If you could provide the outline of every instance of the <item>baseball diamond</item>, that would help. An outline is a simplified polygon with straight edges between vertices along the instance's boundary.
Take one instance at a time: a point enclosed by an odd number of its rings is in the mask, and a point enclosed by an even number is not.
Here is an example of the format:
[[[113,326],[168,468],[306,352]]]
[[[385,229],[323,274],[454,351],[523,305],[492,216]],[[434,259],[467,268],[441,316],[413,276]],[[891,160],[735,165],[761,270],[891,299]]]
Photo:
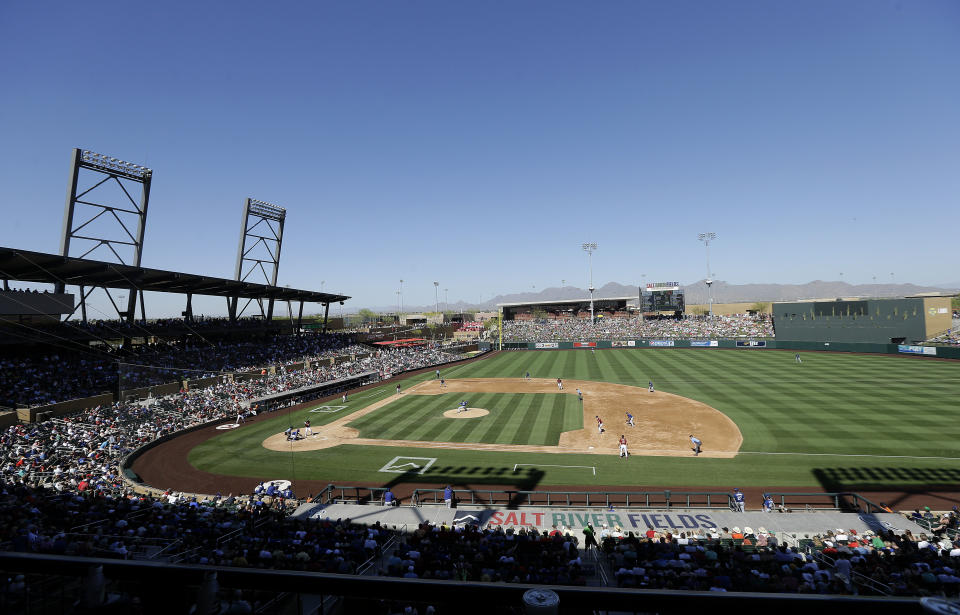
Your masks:
[[[806,352],[802,365],[795,364],[793,352],[767,351],[612,349],[599,352],[553,351],[503,353],[451,369],[444,390],[427,373],[408,378],[398,399],[391,382],[351,396],[348,406],[336,414],[308,414],[316,402],[262,417],[237,429],[190,435],[189,465],[197,475],[180,488],[205,484],[217,476],[241,492],[265,477],[286,476],[299,486],[341,482],[373,485],[398,484],[398,476],[379,472],[385,461],[397,456],[436,458],[430,469],[410,480],[420,483],[515,484],[545,488],[560,486],[638,488],[651,485],[728,489],[733,483],[745,488],[906,492],[922,486],[951,489],[960,477],[959,427],[945,419],[960,381],[960,366],[952,362],[923,362],[900,357]],[[168,447],[180,447],[175,440],[143,455],[133,467],[149,483],[170,486],[151,463]],[[490,413],[470,421],[454,421],[443,417],[465,397]],[[281,434],[288,425],[298,425],[310,415],[317,437],[286,443]],[[618,435],[625,434],[633,454],[626,462],[616,457]],[[703,453],[695,458],[687,444],[688,433],[697,433],[703,442]],[[607,432],[600,436],[590,422],[598,413],[606,422]],[[596,476],[585,480],[584,472],[562,466],[596,466]],[[520,479],[511,479],[515,463],[532,469]],[[552,384],[558,376],[571,384],[561,393]],[[636,428],[624,424],[625,410],[637,416]],[[652,397],[644,389],[649,380],[658,385]],[[575,388],[583,389],[583,409],[575,396]]]

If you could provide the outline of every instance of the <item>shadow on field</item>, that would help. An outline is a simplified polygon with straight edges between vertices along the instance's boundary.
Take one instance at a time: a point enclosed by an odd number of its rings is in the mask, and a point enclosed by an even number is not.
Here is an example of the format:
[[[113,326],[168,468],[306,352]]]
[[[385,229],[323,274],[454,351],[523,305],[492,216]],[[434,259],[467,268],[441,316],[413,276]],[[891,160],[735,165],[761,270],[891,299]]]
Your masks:
[[[535,490],[546,473],[534,466],[516,472],[509,467],[434,465],[422,473],[411,471],[399,474],[384,486],[392,489],[405,484],[420,489],[422,502],[438,503],[443,501],[441,492],[448,483],[457,493],[457,499],[460,504],[474,505],[494,505],[514,509],[525,502],[527,497],[523,492]],[[482,485],[490,485],[491,489],[485,490]],[[431,493],[425,493],[424,489],[432,489]],[[429,487],[423,483],[436,486]]]
[[[825,492],[883,492],[887,498],[884,503],[894,508],[902,501],[912,496],[930,494],[938,492],[955,492],[960,481],[960,469],[956,468],[865,467],[843,467],[839,468],[815,468],[813,474]]]

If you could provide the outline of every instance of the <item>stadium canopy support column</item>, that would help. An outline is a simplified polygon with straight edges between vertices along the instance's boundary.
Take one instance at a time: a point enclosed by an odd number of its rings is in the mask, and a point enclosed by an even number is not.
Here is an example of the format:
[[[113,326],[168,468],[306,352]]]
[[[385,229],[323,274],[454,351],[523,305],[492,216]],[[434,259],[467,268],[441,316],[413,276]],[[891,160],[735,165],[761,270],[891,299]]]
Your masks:
[[[192,301],[192,293],[187,293],[187,298],[186,309],[184,315],[188,322],[193,322]]]
[[[304,301],[300,301],[297,322],[296,327],[298,331],[302,328],[302,318],[304,305]]]
[[[9,285],[9,280],[6,278],[4,278],[3,281],[3,289],[4,291],[8,291],[10,290]]]
[[[327,331],[327,326],[330,303],[328,302],[324,304],[325,308],[323,321],[322,332],[324,335]]]

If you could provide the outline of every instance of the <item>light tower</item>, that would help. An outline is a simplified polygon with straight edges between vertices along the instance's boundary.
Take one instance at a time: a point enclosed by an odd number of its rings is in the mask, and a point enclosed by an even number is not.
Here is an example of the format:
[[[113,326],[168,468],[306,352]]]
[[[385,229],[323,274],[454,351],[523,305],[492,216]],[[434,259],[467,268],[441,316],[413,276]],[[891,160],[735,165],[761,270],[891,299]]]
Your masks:
[[[713,281],[711,277],[709,259],[709,243],[716,238],[716,233],[710,232],[706,233],[701,233],[698,235],[698,239],[704,242],[706,251],[707,275],[705,282],[707,286],[708,290],[709,317],[712,321],[713,313],[713,308],[712,287]]]
[[[588,253],[588,257],[590,274],[590,281],[588,289],[590,293],[590,301],[591,323],[592,325],[594,322],[594,288],[592,276],[592,252],[597,249],[597,243],[592,242],[582,244],[582,249]]]
[[[434,280],[433,284],[435,287],[435,310],[438,314],[440,312],[439,307],[439,303],[438,292],[439,282]]]

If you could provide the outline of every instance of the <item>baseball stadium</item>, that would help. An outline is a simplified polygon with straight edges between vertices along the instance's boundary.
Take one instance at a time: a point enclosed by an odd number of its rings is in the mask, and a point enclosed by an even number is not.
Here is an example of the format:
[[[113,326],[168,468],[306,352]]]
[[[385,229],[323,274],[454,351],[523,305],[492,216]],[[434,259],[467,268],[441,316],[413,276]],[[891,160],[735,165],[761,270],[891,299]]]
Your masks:
[[[492,601],[464,612],[506,612],[542,606],[557,612],[635,611],[682,612],[713,602],[721,589],[736,608],[758,608],[767,599],[788,612],[842,597],[844,610],[919,613],[934,599],[957,597],[948,564],[960,554],[956,485],[960,480],[959,429],[951,419],[960,382],[960,347],[936,341],[953,329],[950,296],[850,298],[744,305],[687,306],[679,283],[650,283],[635,296],[502,304],[488,327],[461,315],[432,328],[399,319],[349,329],[328,310],[350,296],[276,286],[279,256],[264,284],[247,281],[247,247],[260,223],[272,229],[278,256],[286,210],[255,199],[246,200],[234,280],[144,268],[139,263],[142,228],[132,265],[69,255],[80,210],[79,171],[140,184],[146,195],[152,171],[78,148],[74,154],[61,255],[0,248],[4,357],[5,526],[1,559],[12,580],[3,595],[10,612],[47,612],[63,602],[98,611],[110,594],[122,611],[149,594],[144,574],[186,586],[179,607],[229,611],[236,602],[263,613],[368,612],[385,601],[448,611],[464,590]],[[134,319],[154,292],[186,296],[182,319]],[[93,288],[130,297],[113,321],[87,321],[88,299]],[[193,294],[225,297],[227,318],[195,318],[191,305]],[[320,303],[323,317],[303,319],[303,305]],[[13,289],[10,282],[50,286],[43,292]],[[921,564],[940,574],[909,576]],[[128,353],[99,350],[115,342]]]
[[[960,2],[913,2],[399,2],[173,3],[7,3],[0,8],[0,135],[0,556],[0,615],[668,615],[705,614],[960,615],[960,283],[955,246],[960,132]]]

